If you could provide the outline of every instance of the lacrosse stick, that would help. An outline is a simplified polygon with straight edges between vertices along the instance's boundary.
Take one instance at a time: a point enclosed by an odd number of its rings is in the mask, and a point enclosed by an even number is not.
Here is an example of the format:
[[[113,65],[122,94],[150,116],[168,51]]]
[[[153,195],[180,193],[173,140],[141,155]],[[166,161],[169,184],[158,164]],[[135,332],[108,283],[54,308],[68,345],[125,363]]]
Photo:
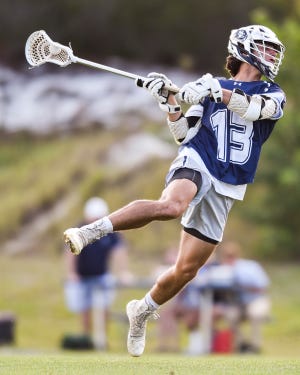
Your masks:
[[[73,53],[71,45],[68,47],[53,41],[51,39],[44,30],[33,32],[27,39],[25,47],[25,55],[28,62],[32,67],[36,67],[48,62],[56,64],[62,67],[66,67],[72,63],[78,63],[90,67],[106,71],[132,79],[137,81],[138,86],[142,86],[143,82],[145,78],[132,73],[110,67],[77,57]],[[179,91],[178,87],[174,85],[170,86],[165,86],[165,88],[175,94]]]

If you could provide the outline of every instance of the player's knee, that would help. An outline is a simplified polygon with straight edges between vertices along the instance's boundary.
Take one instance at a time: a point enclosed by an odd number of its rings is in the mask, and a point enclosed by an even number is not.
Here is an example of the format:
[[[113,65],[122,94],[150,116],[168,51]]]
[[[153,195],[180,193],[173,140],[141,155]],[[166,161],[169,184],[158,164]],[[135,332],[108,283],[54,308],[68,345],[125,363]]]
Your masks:
[[[185,283],[187,283],[193,279],[196,275],[198,271],[198,268],[193,264],[185,264],[181,265],[177,265],[176,267],[176,271],[174,271],[179,273],[182,280],[184,280]]]
[[[175,219],[181,216],[184,211],[186,207],[180,202],[176,201],[164,201],[162,202],[161,203],[161,212],[162,216],[166,219]]]

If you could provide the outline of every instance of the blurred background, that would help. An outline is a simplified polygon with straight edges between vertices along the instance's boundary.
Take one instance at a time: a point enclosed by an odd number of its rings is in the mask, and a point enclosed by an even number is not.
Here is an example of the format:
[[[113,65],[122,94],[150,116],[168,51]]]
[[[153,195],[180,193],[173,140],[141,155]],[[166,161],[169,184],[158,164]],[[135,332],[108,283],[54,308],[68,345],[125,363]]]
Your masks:
[[[15,317],[14,350],[56,350],[64,333],[77,329],[77,318],[66,309],[63,294],[64,273],[62,232],[81,220],[83,203],[91,196],[100,196],[107,200],[112,211],[134,199],[158,197],[164,185],[164,177],[177,150],[165,125],[165,118],[148,94],[137,88],[132,80],[73,64],[65,68],[49,64],[30,70],[24,56],[26,38],[34,31],[44,29],[53,40],[65,44],[71,43],[76,56],[142,75],[155,71],[166,73],[178,86],[207,72],[220,76],[225,74],[224,67],[230,30],[249,24],[264,24],[274,30],[287,48],[284,61],[277,80],[288,96],[285,114],[265,146],[254,186],[249,186],[244,203],[235,203],[224,237],[239,241],[246,257],[260,260],[270,275],[273,306],[272,322],[265,327],[265,352],[272,354],[296,354],[299,349],[300,335],[298,282],[300,278],[300,238],[298,234],[300,199],[300,118],[299,114],[300,92],[300,0],[250,0],[246,2],[235,0],[219,1],[185,0],[138,2],[130,0],[51,0],[2,0],[0,22],[0,191],[1,195],[0,218],[0,311]],[[143,229],[124,233],[130,248],[130,268],[136,276],[149,275],[153,267],[161,262],[163,251],[178,241],[180,226],[179,221],[163,223],[154,223]],[[124,350],[123,334],[127,329],[112,325],[111,350]],[[123,309],[126,302],[135,292],[128,292],[118,302],[117,309]]]

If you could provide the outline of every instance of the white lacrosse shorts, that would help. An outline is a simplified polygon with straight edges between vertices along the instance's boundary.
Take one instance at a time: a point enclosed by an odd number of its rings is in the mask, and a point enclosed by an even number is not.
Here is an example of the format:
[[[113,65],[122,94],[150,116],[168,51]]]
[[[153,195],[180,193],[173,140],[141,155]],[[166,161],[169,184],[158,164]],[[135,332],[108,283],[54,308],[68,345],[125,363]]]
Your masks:
[[[225,195],[216,192],[213,180],[208,171],[204,169],[202,164],[197,160],[189,155],[189,153],[181,152],[170,166],[169,172],[166,177],[166,184],[169,184],[176,170],[183,168],[191,169],[201,173],[202,179],[202,184],[197,194],[192,201],[187,209],[182,216],[181,223],[187,232],[195,230],[194,235],[200,238],[206,238],[216,243],[220,242],[222,240],[228,215],[234,203],[235,199]]]

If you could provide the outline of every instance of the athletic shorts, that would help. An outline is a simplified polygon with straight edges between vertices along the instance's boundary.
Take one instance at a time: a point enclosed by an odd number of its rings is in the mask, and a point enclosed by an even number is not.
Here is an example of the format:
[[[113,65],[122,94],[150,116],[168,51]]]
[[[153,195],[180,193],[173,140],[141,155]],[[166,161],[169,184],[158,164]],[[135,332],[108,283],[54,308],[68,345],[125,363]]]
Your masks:
[[[198,187],[198,192],[183,215],[181,221],[185,231],[190,234],[200,239],[213,244],[219,243],[222,239],[229,212],[232,207],[235,200],[234,199],[220,194],[215,191],[212,180],[207,172],[201,169],[201,166],[194,160],[188,156],[185,155],[181,156],[179,155],[173,162],[166,177],[166,186],[175,179],[180,178],[186,178],[195,182]],[[201,175],[201,178],[195,177],[195,173],[185,175],[185,172],[181,169],[189,169]],[[199,186],[197,181],[201,181]]]
[[[114,289],[115,282],[113,276],[109,274],[106,274],[101,276],[95,276],[82,278],[81,280],[75,281],[66,281],[64,287],[66,305],[71,312],[78,313],[91,309],[94,307],[102,307],[106,309],[113,303],[115,295],[115,287]]]

